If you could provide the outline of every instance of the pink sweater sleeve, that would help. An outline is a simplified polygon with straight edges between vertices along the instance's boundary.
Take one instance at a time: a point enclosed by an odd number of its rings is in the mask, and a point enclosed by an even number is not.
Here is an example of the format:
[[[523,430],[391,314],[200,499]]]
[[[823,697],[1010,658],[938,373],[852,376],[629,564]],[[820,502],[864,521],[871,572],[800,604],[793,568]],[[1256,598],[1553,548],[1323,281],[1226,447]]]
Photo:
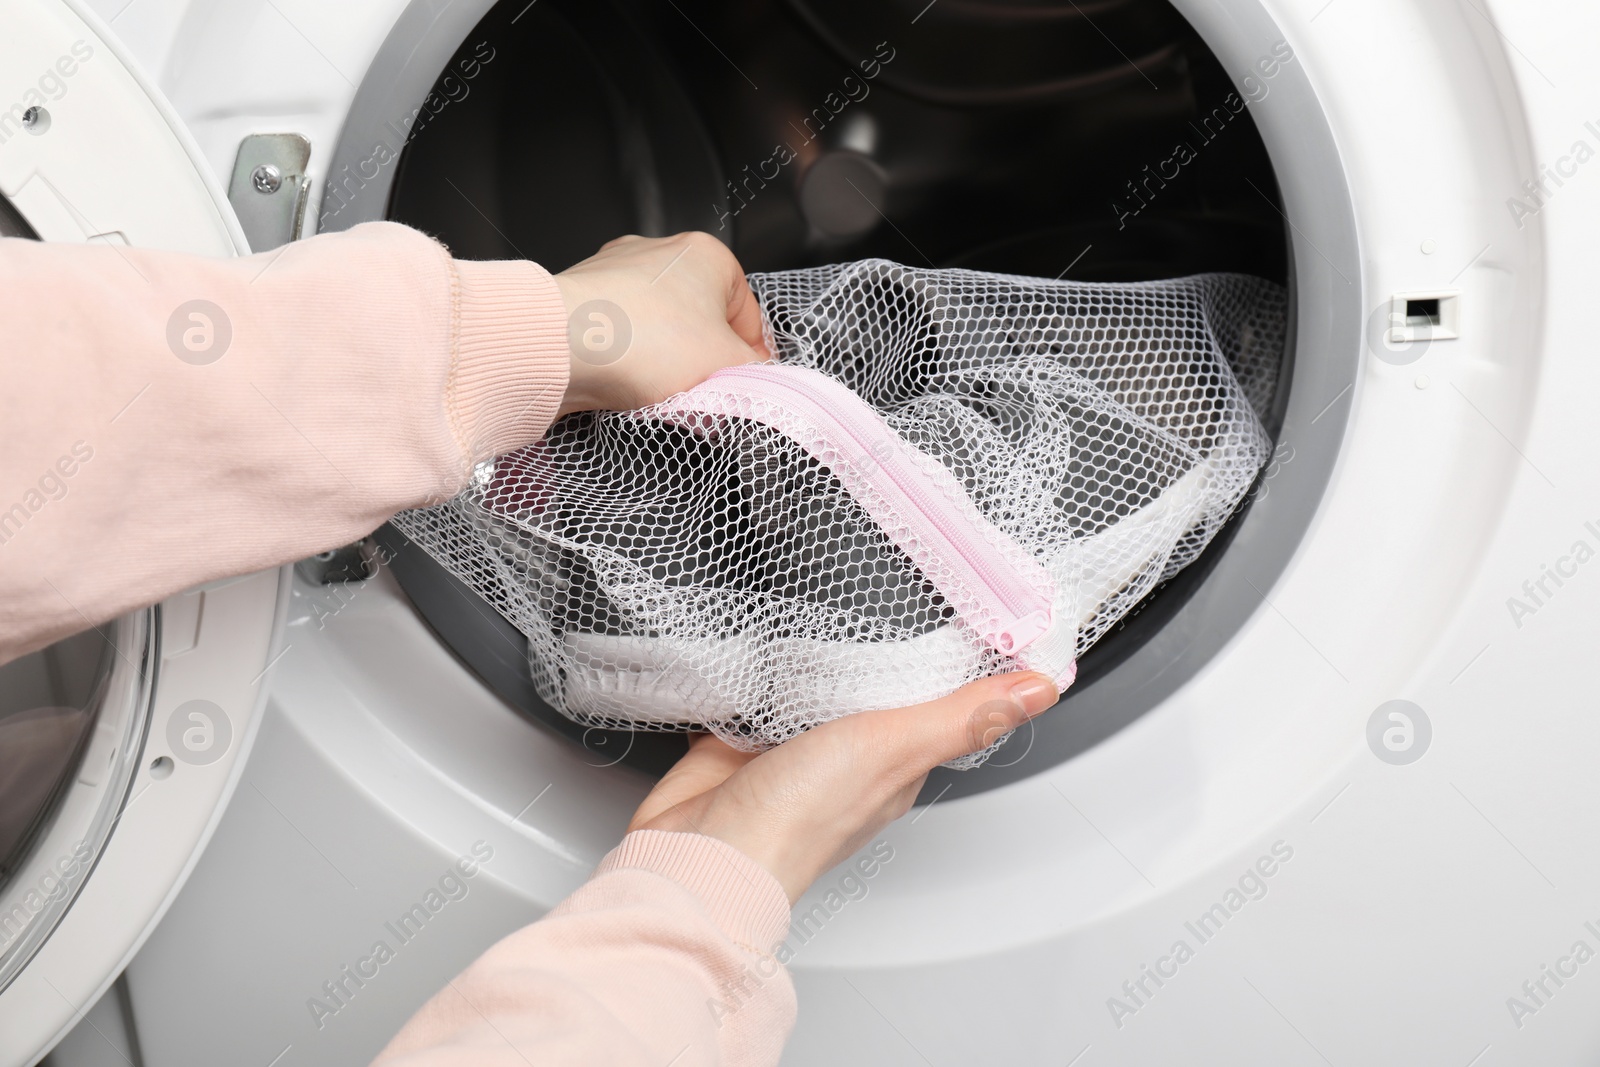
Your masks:
[[[313,239],[257,256],[222,261],[148,250],[0,240],[0,287],[11,308],[0,327],[0,663],[203,581],[279,564],[357,540],[401,509],[453,496],[476,461],[538,439],[558,409],[569,370],[565,307],[552,277],[532,262],[455,262],[436,241],[405,227],[385,222]]]
[[[701,835],[646,830],[632,833],[604,859],[590,880],[540,921],[501,940],[423,1007],[375,1061],[374,1067],[525,1067],[531,1064],[604,1064],[619,1067],[761,1067],[777,1063],[796,1014],[795,992],[785,967],[764,946],[778,946],[787,932],[791,914],[784,890],[770,873],[730,845]]]
[[[0,663],[198,583],[286,562],[359,539],[399,510],[447,498],[459,490],[475,462],[538,439],[555,415],[568,380],[567,311],[552,277],[531,262],[456,262],[434,240],[400,225],[372,224],[238,260],[211,260],[155,251],[0,240],[0,288],[11,307],[0,329]],[[794,1016],[794,993],[782,966],[756,946],[777,944],[789,922],[786,896],[770,874],[727,844],[695,835],[643,832],[630,835],[588,882],[544,920],[503,940],[426,1006],[383,1054],[385,1064],[601,1063],[774,1064]]]

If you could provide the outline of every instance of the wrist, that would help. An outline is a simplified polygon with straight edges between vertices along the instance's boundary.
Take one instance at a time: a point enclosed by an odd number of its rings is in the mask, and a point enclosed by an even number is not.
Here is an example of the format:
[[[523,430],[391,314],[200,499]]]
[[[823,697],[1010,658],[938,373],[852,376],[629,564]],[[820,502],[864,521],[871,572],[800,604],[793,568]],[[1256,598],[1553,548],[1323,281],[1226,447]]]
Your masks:
[[[605,409],[627,406],[618,402],[617,373],[614,367],[632,346],[632,321],[615,302],[606,299],[588,285],[581,273],[554,275],[553,280],[562,298],[564,316],[564,348],[567,364],[567,383],[559,405],[558,417],[575,411]]]
[[[791,843],[809,836],[779,829],[745,811],[728,811],[708,793],[673,806],[643,824],[629,826],[630,833],[639,830],[700,835],[720,842],[736,850],[777,880],[791,904],[798,899],[821,872],[814,869]]]

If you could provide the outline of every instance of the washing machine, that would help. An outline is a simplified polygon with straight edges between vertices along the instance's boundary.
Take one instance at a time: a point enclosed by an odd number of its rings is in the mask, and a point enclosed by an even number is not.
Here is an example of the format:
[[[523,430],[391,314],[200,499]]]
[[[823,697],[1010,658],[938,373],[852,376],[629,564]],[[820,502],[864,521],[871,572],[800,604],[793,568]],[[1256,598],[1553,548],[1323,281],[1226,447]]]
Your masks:
[[[801,1010],[785,1064],[1582,1064],[1600,1057],[1600,860],[1583,846],[1600,832],[1599,735],[1585,664],[1600,624],[1600,515],[1591,409],[1600,393],[1583,318],[1596,272],[1585,250],[1600,208],[1600,80],[1585,52],[1600,16],[1584,8],[1493,0],[934,0],[721,2],[676,0],[258,0],[3,0],[12,122],[0,111],[0,186],[13,232],[233,254],[387,217],[428,229],[465,258],[528,257],[560,270],[618,232],[713,231],[754,271],[864,258],[1108,282],[1240,270],[1284,285],[1293,313],[1267,422],[1276,450],[1245,505],[1197,563],[1157,591],[1086,656],[1066,698],[977,771],[935,771],[915,809],[866,847],[875,862],[826,874],[797,905],[787,939]],[[369,1059],[419,1005],[485,948],[571,892],[608,849],[681,740],[573,728],[531,692],[520,635],[391,528],[289,567],[194,591],[6,668],[4,714],[51,722],[54,764],[9,842],[0,905],[28,921],[0,950],[0,1063],[345,1064]]]

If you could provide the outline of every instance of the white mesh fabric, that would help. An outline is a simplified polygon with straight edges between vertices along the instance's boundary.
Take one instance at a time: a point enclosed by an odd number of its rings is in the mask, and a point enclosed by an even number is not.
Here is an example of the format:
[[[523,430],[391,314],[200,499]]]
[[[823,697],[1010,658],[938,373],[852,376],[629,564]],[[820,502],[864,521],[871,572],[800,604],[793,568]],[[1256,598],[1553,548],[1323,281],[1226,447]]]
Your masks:
[[[849,386],[901,436],[893,456],[813,455],[772,425],[784,418],[686,417],[665,406],[628,413],[578,413],[557,422],[542,443],[480,467],[471,486],[453,502],[400,515],[395,523],[529,637],[531,674],[542,699],[582,724],[625,729],[706,729],[747,751],[776,744],[817,723],[859,711],[919,703],[1029,660],[1000,654],[952,607],[939,566],[920,567],[843,485],[844,464],[914,460],[941,464],[1008,549],[1032,556],[1053,581],[1057,628],[1032,653],[1064,663],[1086,650],[1155,587],[1194,560],[1239,504],[1272,448],[1259,417],[1274,393],[1285,333],[1285,292],[1263,279],[1222,273],[1148,283],[1074,283],[950,270],[925,270],[872,261],[750,277],[780,362],[814,368]]]

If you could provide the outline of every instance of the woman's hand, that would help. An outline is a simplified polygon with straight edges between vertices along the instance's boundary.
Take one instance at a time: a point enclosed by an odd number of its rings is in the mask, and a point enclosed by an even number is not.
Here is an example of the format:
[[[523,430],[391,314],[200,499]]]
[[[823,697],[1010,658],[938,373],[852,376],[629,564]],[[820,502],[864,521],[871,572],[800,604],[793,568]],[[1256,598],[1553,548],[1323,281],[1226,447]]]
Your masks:
[[[1055,704],[1060,694],[1047,676],[1020,672],[979,680],[940,700],[906,708],[853,714],[817,727],[763,754],[739,752],[709,734],[694,739],[688,752],[645,799],[628,828],[700,833],[726,841],[762,865],[778,879],[793,904],[816,878],[850,856],[883,827],[908,811],[932,767],[980,749]]]
[[[722,367],[770,358],[763,339],[761,312],[735,256],[719,241],[707,233],[691,232],[667,238],[622,237],[605,244],[598,253],[555,276],[569,315],[571,378],[558,414],[594,409],[627,410],[656,402],[692,387]]]

